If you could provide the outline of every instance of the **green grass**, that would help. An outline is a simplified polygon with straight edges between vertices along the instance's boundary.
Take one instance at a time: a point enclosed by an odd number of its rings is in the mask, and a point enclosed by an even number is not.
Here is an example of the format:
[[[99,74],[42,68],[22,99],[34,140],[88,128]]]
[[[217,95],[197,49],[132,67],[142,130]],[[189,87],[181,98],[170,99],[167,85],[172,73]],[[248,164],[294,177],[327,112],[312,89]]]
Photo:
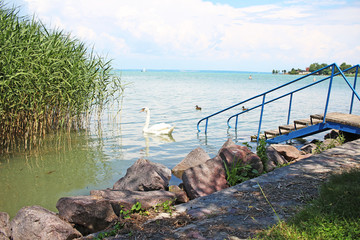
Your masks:
[[[37,136],[41,136],[52,130],[65,129],[76,129],[83,128],[87,118],[93,112],[101,112],[105,104],[115,96],[120,96],[123,89],[119,77],[112,75],[111,62],[97,55],[83,43],[60,30],[49,30],[39,21],[34,18],[19,16],[17,8],[9,8],[0,0],[0,151],[20,143],[27,147]]]
[[[310,203],[302,210],[287,222],[281,222],[270,229],[262,232],[258,234],[257,239],[341,239],[360,239],[360,169],[356,169],[344,173],[332,176],[329,181],[323,185],[320,190],[320,194],[318,198]]]

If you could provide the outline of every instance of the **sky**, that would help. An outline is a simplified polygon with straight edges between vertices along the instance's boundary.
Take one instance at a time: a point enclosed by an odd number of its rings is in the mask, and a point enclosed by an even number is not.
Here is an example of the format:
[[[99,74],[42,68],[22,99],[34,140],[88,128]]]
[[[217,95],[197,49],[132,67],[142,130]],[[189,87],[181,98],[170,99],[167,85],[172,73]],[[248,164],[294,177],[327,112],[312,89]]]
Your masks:
[[[360,63],[360,0],[290,0],[286,1],[266,0],[108,0],[2,0],[9,6],[21,6],[20,15],[34,16],[51,29],[61,29],[82,41],[90,48],[94,47],[95,52],[113,61],[112,66],[116,69],[166,69],[189,70],[220,70],[270,72],[274,69],[279,70],[304,69],[312,63],[335,63],[339,65],[344,62],[353,65]]]

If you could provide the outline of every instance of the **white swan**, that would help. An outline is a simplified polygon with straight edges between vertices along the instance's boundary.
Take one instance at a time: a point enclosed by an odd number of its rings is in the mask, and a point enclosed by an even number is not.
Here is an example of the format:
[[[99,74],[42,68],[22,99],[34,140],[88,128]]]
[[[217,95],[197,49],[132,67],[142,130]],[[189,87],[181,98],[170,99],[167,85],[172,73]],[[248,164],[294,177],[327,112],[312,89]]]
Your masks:
[[[169,124],[162,123],[154,125],[150,127],[149,128],[150,118],[150,112],[149,108],[146,107],[141,109],[141,112],[146,112],[146,121],[143,130],[144,133],[148,133],[160,135],[163,134],[168,134],[168,135],[172,133],[175,127],[176,126],[172,126]]]

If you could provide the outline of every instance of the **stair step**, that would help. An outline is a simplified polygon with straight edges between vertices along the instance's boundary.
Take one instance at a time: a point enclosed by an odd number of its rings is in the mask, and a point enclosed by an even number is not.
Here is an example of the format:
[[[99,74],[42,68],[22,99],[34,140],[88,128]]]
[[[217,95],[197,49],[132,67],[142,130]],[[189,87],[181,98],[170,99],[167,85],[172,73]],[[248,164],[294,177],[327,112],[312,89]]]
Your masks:
[[[285,134],[294,130],[295,130],[295,126],[292,124],[288,124],[290,125],[285,125],[279,126],[279,131],[280,129],[281,134]]]
[[[275,129],[277,130],[270,130],[263,132],[265,133],[265,137],[268,138],[268,136],[266,135],[276,136],[280,135],[279,129]]]
[[[257,135],[252,135],[251,138],[251,142],[257,142]],[[260,134],[260,139],[265,138],[265,135],[264,134]]]
[[[264,134],[261,134],[260,137],[265,137],[266,139],[271,138],[273,138],[277,136],[289,133],[289,132],[305,128],[309,126],[317,124],[323,122],[323,115],[319,114],[313,114],[315,115],[310,115],[310,119],[308,119],[294,120],[294,124],[284,125],[279,126],[278,129],[264,131]],[[256,141],[257,139],[257,135],[253,135],[252,137],[251,135],[251,141]]]
[[[314,115],[310,115],[310,119],[314,119],[323,120],[323,115],[321,114],[312,114]]]
[[[304,119],[300,120],[294,120],[294,123],[297,129],[299,127],[296,125],[301,125],[305,127],[311,124],[311,123],[310,119]]]
[[[315,118],[313,119],[306,119],[298,120],[294,120],[294,125],[295,123],[296,129],[306,128],[305,127],[320,123],[322,122],[322,120]]]

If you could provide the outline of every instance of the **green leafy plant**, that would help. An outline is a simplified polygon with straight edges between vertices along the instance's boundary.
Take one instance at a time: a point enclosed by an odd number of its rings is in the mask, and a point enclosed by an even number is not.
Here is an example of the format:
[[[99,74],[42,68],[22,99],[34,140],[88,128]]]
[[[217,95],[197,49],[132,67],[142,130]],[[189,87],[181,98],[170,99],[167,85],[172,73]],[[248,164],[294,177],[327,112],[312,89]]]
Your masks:
[[[235,161],[234,159],[232,166],[229,168],[225,161],[224,164],[227,178],[226,179],[230,186],[233,186],[240,183],[250,179],[258,176],[259,174],[257,170],[252,168],[251,164],[244,165],[242,161],[241,160]]]
[[[102,232],[98,234],[96,238],[93,239],[97,240],[101,240],[108,237],[116,236],[116,235],[119,231],[120,230],[123,228],[124,224],[116,223],[112,228],[112,230],[107,232]]]
[[[173,201],[168,200],[160,204],[158,204],[155,206],[154,207],[155,212],[159,212],[161,210],[163,212],[170,213],[168,214],[172,215],[172,211],[176,208],[172,205],[173,203]]]
[[[315,143],[317,146],[313,151],[314,154],[318,154],[325,150],[330,149],[343,144],[345,142],[345,138],[343,134],[339,134],[336,138],[331,140],[332,141],[328,144],[327,145],[320,141],[319,141]]]
[[[257,146],[256,149],[256,154],[258,155],[262,162],[265,167],[268,161],[268,158],[266,152],[266,148],[267,144],[265,138],[261,138],[261,140],[260,138]]]
[[[131,214],[138,213],[141,215],[149,215],[149,212],[147,210],[143,209],[141,204],[140,202],[136,202],[129,210],[123,210],[124,206],[121,205],[120,208],[121,208],[120,212],[120,216],[125,219],[129,219]]]
[[[252,146],[247,142],[243,142],[242,144],[251,150],[252,148]]]

